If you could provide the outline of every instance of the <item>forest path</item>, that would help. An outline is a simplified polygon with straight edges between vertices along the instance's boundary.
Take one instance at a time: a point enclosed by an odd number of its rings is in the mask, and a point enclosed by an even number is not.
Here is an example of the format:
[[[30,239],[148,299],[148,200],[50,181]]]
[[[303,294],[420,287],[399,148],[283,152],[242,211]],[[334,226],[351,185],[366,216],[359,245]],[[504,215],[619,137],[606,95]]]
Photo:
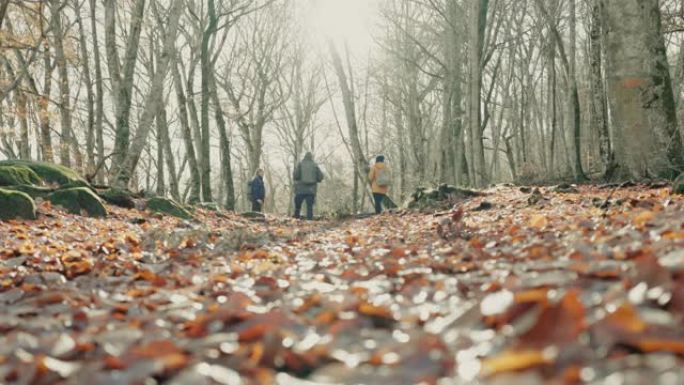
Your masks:
[[[556,193],[547,188],[534,195],[512,188],[491,189],[486,196],[459,203],[455,210],[434,214],[411,212],[355,220],[310,222],[272,217],[261,223],[230,214],[199,212],[199,222],[185,222],[112,208],[110,217],[104,220],[75,217],[43,205],[46,216],[35,222],[0,222],[0,384],[130,384],[148,382],[175,384],[211,384],[416,383],[463,384],[477,379],[486,384],[599,383],[615,372],[634,383],[655,377],[676,385],[684,375],[684,251],[684,199],[663,188],[636,187],[614,190],[583,185],[578,192]]]

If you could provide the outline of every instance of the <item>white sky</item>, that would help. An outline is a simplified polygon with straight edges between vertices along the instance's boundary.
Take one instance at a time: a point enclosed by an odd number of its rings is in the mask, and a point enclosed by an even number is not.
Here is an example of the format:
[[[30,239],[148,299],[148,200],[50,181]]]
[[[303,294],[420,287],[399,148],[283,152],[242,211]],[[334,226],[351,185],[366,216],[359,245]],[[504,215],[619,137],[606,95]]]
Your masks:
[[[351,51],[355,53],[366,53],[373,43],[372,36],[372,31],[378,20],[378,0],[308,0],[310,5],[306,17],[308,28],[312,33],[312,37],[316,37],[320,40],[319,44],[325,44],[325,38],[330,37],[339,43],[346,41]]]

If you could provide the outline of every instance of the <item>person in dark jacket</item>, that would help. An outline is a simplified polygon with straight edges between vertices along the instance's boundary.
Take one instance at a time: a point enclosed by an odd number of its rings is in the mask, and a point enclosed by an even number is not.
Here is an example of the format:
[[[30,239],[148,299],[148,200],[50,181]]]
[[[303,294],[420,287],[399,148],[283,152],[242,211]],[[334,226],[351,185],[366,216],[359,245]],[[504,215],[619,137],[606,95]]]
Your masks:
[[[295,218],[299,219],[301,216],[301,209],[304,202],[307,204],[307,220],[313,219],[313,208],[317,191],[317,185],[324,179],[324,175],[314,160],[311,152],[307,152],[304,158],[295,168],[293,177],[295,184]]]
[[[254,178],[249,182],[249,197],[251,201],[252,205],[252,212],[261,212],[263,208],[263,205],[265,197],[265,187],[264,183],[263,178],[264,173],[262,169],[258,169],[256,174]]]

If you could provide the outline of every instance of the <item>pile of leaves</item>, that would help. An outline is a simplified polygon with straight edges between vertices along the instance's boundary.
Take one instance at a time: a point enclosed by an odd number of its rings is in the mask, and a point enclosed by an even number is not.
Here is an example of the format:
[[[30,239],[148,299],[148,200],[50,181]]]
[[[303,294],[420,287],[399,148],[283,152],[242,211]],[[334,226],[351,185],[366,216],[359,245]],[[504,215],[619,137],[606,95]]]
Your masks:
[[[528,192],[509,187],[496,188],[443,212],[429,214],[409,212],[341,222],[301,222],[270,216],[258,222],[228,214],[198,210],[196,222],[152,216],[133,210],[111,208],[107,220],[71,216],[43,203],[40,212],[48,214],[35,222],[0,222],[0,384],[40,384],[376,384],[679,384],[684,372],[684,198],[670,195],[669,189],[637,186],[618,190],[587,186],[568,193],[543,189]]]

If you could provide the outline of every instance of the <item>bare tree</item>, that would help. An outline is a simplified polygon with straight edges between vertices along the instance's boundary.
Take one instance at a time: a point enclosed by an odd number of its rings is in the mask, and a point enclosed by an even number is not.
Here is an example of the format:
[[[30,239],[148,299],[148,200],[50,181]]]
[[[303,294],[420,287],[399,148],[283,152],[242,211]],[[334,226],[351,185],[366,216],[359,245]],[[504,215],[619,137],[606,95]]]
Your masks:
[[[135,77],[135,70],[137,62],[139,45],[145,7],[145,0],[136,0],[132,11],[123,64],[120,60],[117,46],[116,25],[116,16],[117,0],[105,0],[105,47],[113,100],[115,107],[115,126],[114,159],[115,173],[121,173],[124,162],[128,152],[130,133],[130,118],[132,99],[132,93]]]
[[[157,68],[151,81],[151,88],[147,97],[142,115],[139,121],[139,126],[122,165],[118,170],[116,181],[117,185],[122,186],[128,186],[131,177],[136,168],[152,126],[152,123],[156,117],[163,101],[163,85],[171,63],[176,53],[175,43],[182,11],[183,0],[174,0],[168,12],[168,25],[163,38],[163,47]]]

